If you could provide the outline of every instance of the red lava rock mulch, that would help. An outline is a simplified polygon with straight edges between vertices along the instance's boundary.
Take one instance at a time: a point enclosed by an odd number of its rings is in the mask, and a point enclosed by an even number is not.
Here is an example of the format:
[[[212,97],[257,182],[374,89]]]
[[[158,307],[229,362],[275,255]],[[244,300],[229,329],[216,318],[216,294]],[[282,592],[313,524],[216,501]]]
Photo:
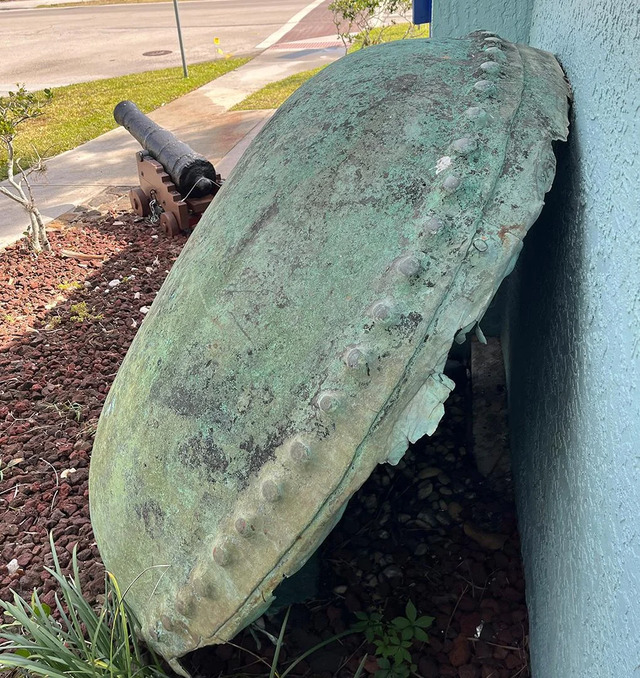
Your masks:
[[[152,226],[113,206],[106,211],[79,212],[49,234],[54,251],[34,258],[18,244],[0,254],[0,456],[4,478],[0,482],[0,599],[10,599],[12,588],[27,598],[36,586],[47,604],[53,603],[53,581],[43,568],[52,564],[47,533],[52,530],[63,567],[67,567],[76,544],[86,598],[93,602],[104,590],[103,569],[90,527],[87,484],[90,453],[101,406],[119,365],[159,287],[186,240],[165,238]],[[514,509],[511,496],[496,492],[476,472],[467,442],[465,369],[454,375],[459,385],[447,404],[447,413],[436,435],[413,446],[398,467],[381,466],[350,503],[344,517],[320,551],[318,595],[310,602],[293,606],[281,658],[286,663],[325,638],[351,627],[357,611],[381,611],[388,620],[403,613],[409,599],[421,613],[435,617],[428,644],[416,644],[410,649],[421,678],[528,678],[527,615]],[[299,664],[292,676],[352,676],[363,655],[369,653],[366,674],[377,671],[373,648],[357,633],[318,651]],[[184,662],[195,674],[204,676],[265,674],[265,665],[229,644],[196,652]],[[263,634],[258,649],[255,632],[245,631],[235,640],[270,662],[274,648]],[[259,620],[268,631],[277,636],[282,617],[282,613]],[[79,258],[77,253],[98,256],[94,259]]]
[[[144,316],[140,309],[149,306],[186,240],[180,237],[170,240],[158,235],[158,230],[126,213],[111,212],[104,215],[94,210],[77,214],[77,220],[49,233],[53,251],[34,258],[18,243],[0,254],[0,457],[5,476],[0,485],[0,598],[9,600],[11,588],[28,598],[33,587],[39,586],[44,602],[53,603],[53,581],[43,568],[52,564],[47,531],[52,530],[63,567],[67,565],[75,543],[87,594],[90,599],[104,591],[103,569],[90,527],[87,490],[90,453],[100,411],[115,374]],[[99,256],[89,260],[62,256],[61,251]]]

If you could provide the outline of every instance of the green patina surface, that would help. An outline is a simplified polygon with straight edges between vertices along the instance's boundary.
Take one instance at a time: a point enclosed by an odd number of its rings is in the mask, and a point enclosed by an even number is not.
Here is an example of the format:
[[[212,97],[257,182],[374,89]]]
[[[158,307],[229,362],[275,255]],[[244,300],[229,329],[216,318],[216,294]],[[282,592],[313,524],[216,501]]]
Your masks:
[[[161,289],[122,366],[105,404],[94,446],[90,482],[92,523],[104,561],[128,592],[146,639],[179,669],[176,658],[199,646],[226,640],[266,608],[279,581],[296,571],[332,528],[348,500],[379,462],[397,463],[409,442],[435,430],[452,384],[441,372],[454,336],[474,328],[517,256],[525,233],[539,213],[556,168],[550,141],[566,138],[568,89],[553,56],[479,33],[462,40],[398,42],[358,52],[328,67],[293,95],[257,137],[203,218]]]

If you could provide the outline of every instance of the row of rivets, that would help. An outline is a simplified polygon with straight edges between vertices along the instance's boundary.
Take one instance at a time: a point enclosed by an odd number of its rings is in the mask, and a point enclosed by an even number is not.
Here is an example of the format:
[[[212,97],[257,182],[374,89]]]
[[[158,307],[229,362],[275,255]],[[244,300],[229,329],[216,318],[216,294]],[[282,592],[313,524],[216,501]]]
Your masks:
[[[227,540],[215,545],[212,551],[212,556],[215,563],[223,568],[232,562],[230,543]],[[309,447],[300,441],[296,440],[289,446],[289,455],[294,462],[303,464],[309,461],[311,455]],[[271,504],[277,502],[282,496],[281,489],[274,480],[266,480],[261,487],[262,498]],[[234,528],[238,535],[244,538],[251,538],[256,532],[255,526],[242,517],[235,519]],[[322,393],[317,400],[318,406],[322,409],[332,406],[338,400],[332,393]]]
[[[483,79],[477,81],[473,87],[474,91],[482,95],[489,96],[494,96],[496,93],[495,85],[488,80]],[[483,40],[485,44],[485,49],[498,49],[502,46],[502,42],[500,38],[494,35],[486,35]],[[485,62],[479,66],[486,74],[494,76],[500,74],[500,66],[493,62]]]
[[[503,43],[501,39],[495,34],[486,34],[483,40],[485,46],[483,50],[485,56],[492,60],[481,63],[480,68],[486,75],[494,77],[499,75],[502,69],[498,62],[503,62],[507,60],[507,56],[502,49]],[[495,85],[488,80],[481,80],[475,83],[474,88],[477,92],[493,95],[496,91]],[[488,248],[488,243],[482,238],[475,238],[472,243],[475,249],[480,252],[486,252]]]
[[[407,254],[396,260],[394,266],[397,271],[408,278],[417,275],[421,269],[421,261],[413,254]],[[315,403],[319,410],[325,413],[334,412],[341,402],[334,392],[326,391],[320,393],[316,398]],[[393,312],[389,300],[379,300],[371,305],[367,314],[377,321],[387,321]],[[295,463],[306,463],[310,457],[310,451],[307,445],[299,441],[294,441],[289,448],[289,455]],[[451,147],[455,153],[464,156],[477,149],[477,141],[466,136],[452,142]],[[348,368],[355,368],[360,366],[365,356],[359,347],[350,347],[343,355],[343,361]],[[270,503],[278,501],[281,496],[280,487],[272,480],[267,480],[262,484],[261,491],[263,498]],[[227,566],[231,560],[228,548],[224,543],[213,548],[213,559],[220,566]],[[481,125],[487,122],[488,116],[485,110],[479,107],[469,107],[465,113],[469,119]],[[486,51],[492,58],[501,59],[504,54],[499,48],[501,44],[500,40],[489,35],[484,41],[491,45]],[[448,175],[443,182],[443,188],[448,193],[452,193],[459,189],[462,182],[457,175]],[[235,520],[235,531],[243,537],[250,537],[254,531],[243,517]],[[474,86],[475,91],[491,93],[496,87],[489,80],[480,80]],[[426,231],[433,234],[442,229],[443,223],[433,216],[426,224]],[[493,61],[482,63],[481,69],[488,74],[492,75],[500,73],[500,66]],[[436,173],[443,171],[452,164],[451,156],[444,156],[437,162]],[[485,251],[488,246],[484,240],[477,238],[472,242],[478,251]]]

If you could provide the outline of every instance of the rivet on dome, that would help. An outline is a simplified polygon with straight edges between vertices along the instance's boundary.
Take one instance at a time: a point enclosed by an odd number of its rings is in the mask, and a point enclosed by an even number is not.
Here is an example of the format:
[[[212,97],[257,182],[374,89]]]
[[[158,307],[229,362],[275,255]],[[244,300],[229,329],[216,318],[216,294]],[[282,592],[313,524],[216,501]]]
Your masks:
[[[310,457],[310,450],[308,446],[303,443],[299,441],[294,441],[290,447],[289,453],[292,460],[297,463],[305,463],[309,461]]]
[[[426,229],[427,233],[434,234],[441,230],[443,226],[442,222],[436,217],[432,217],[426,224]]]
[[[501,67],[497,62],[493,61],[487,61],[480,64],[480,69],[484,71],[487,74],[492,76],[499,75],[501,71]]]
[[[350,368],[356,368],[362,365],[364,361],[364,354],[362,350],[356,347],[351,347],[345,352],[343,356],[343,360],[346,366]]]
[[[215,595],[214,583],[200,575],[192,576],[191,582],[191,586],[194,593],[199,597],[213,599]]]
[[[485,49],[484,52],[485,57],[491,58],[499,61],[503,62],[507,61],[507,56],[505,52],[497,47],[493,46]]]
[[[450,175],[443,181],[443,189],[448,193],[453,193],[458,190],[461,184],[461,179],[454,175]]]
[[[339,401],[335,394],[328,392],[324,392],[319,394],[317,398],[317,405],[319,409],[323,412],[328,413],[333,411],[339,406]]]
[[[473,89],[477,92],[482,94],[491,95],[495,94],[496,90],[495,85],[491,81],[482,79],[478,81],[473,85]]]
[[[481,252],[485,252],[488,248],[488,245],[486,241],[481,238],[477,238],[473,240],[473,245],[476,249],[477,250]]]
[[[417,275],[421,269],[421,262],[414,254],[409,254],[399,258],[396,262],[395,267],[403,276],[410,277]]]
[[[254,532],[252,528],[247,521],[243,518],[237,518],[234,524],[235,529],[238,534],[243,537],[248,537],[252,536]]]
[[[177,596],[175,603],[175,609],[179,614],[186,617],[193,607],[194,601],[185,590]]]
[[[222,567],[228,565],[231,559],[229,550],[227,546],[223,544],[219,544],[214,547],[212,553],[213,558],[216,563]]]
[[[482,107],[469,107],[465,112],[466,117],[474,122],[479,125],[485,125],[488,121],[488,114]]]
[[[452,142],[452,148],[457,154],[465,156],[477,149],[477,140],[467,137],[463,137]]]
[[[382,321],[387,320],[390,316],[391,312],[390,305],[385,301],[378,301],[373,304],[370,309],[370,314],[375,320]]]
[[[262,488],[262,495],[265,500],[272,503],[277,501],[281,498],[281,493],[279,488],[277,484],[272,480],[268,480],[263,483]]]

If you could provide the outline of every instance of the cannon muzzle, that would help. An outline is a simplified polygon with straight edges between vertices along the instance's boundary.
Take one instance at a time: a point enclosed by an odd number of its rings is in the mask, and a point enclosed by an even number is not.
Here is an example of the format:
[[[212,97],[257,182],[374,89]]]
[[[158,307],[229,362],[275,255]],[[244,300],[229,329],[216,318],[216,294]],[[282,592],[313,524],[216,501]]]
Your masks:
[[[213,164],[186,144],[180,141],[170,132],[159,126],[139,110],[133,102],[126,100],[118,103],[114,110],[114,119],[132,135],[152,157],[162,165],[182,195],[196,198],[215,193],[216,183],[216,172]]]

